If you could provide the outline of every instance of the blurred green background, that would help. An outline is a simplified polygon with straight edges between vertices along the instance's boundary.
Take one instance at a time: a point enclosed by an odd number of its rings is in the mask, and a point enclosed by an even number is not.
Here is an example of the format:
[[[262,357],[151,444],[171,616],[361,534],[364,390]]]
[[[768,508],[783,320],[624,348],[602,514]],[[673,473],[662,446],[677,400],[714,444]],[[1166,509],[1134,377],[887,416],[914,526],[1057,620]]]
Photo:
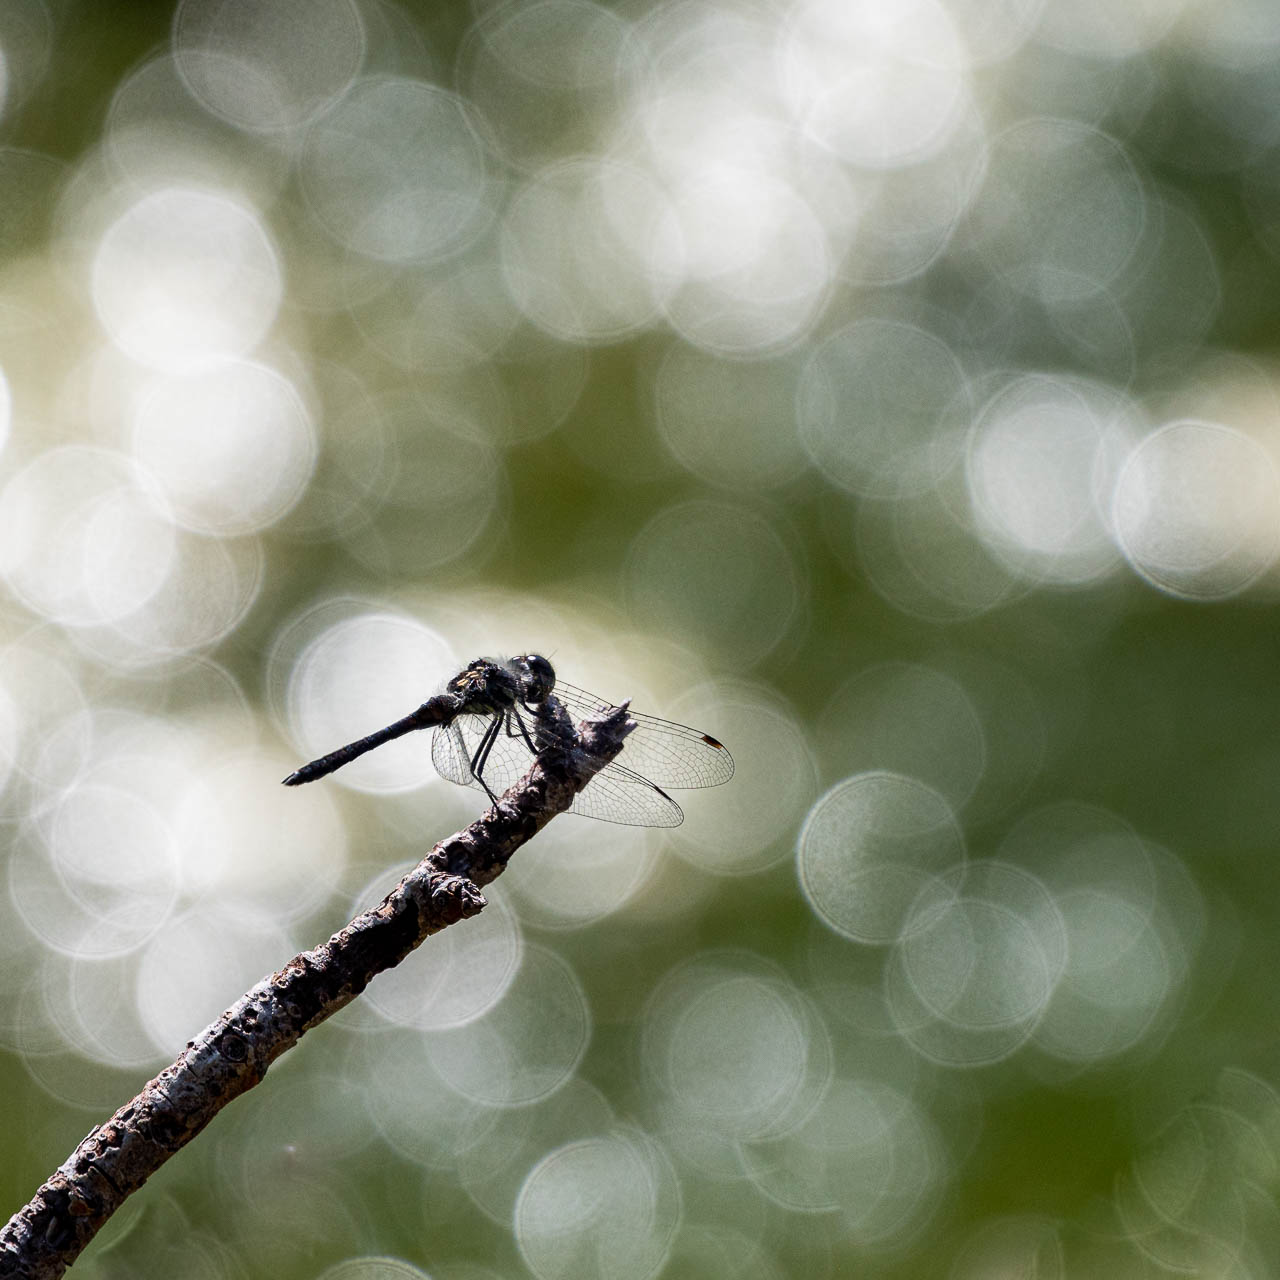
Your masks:
[[[562,817],[518,855],[479,919],[439,936],[296,1050],[143,1189],[76,1264],[75,1275],[463,1280],[682,1277],[1263,1278],[1280,1274],[1280,1099],[1276,1048],[1280,451],[1280,12],[1271,0],[848,0],[395,4],[377,0],[184,0],[176,6],[3,0],[0,9],[0,790],[6,833],[0,913],[0,1187],[15,1210],[76,1144],[248,986],[342,924],[482,804],[434,775],[424,734],[405,739],[300,792],[277,785],[295,765],[406,713],[474,655],[546,652],[566,680],[715,734],[738,761],[729,786],[681,794],[686,823],[666,833]]]

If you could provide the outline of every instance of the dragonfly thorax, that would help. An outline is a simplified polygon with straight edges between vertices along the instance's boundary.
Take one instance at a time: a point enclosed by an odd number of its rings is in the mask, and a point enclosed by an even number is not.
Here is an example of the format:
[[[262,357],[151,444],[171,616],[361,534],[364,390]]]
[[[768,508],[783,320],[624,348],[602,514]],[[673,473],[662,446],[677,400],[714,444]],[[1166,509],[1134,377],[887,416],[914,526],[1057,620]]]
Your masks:
[[[464,711],[473,714],[488,714],[506,710],[514,705],[520,692],[516,676],[503,665],[488,659],[476,659],[446,684],[446,692],[453,694],[462,700]]]

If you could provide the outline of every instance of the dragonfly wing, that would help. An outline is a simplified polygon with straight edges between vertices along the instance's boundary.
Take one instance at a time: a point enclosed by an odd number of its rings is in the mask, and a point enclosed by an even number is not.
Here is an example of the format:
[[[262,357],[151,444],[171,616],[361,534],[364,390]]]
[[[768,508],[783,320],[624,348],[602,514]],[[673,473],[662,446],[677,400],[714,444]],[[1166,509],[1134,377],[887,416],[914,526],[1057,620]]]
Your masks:
[[[464,722],[478,721],[484,726],[490,721],[487,717],[460,716],[451,722],[437,727],[433,734],[431,752],[433,764],[440,776],[458,785],[480,786],[471,771],[470,764],[475,748],[465,730],[472,730],[472,726]],[[483,728],[477,733],[472,732],[477,745]]]
[[[472,772],[471,763],[493,721],[492,715],[461,715],[451,722],[436,729],[432,741],[432,759],[437,772],[448,781],[484,790],[481,782]],[[508,713],[507,721],[499,731],[481,768],[484,780],[495,795],[501,794],[527,771],[533,759],[533,754]]]
[[[660,785],[681,788],[699,788],[723,784],[733,776],[734,762],[728,750],[714,738],[688,726],[632,711],[630,715],[637,727],[625,740],[622,757],[626,762],[626,771]],[[574,720],[579,720],[613,704],[572,685],[557,681],[554,691]]]
[[[660,789],[625,767],[613,763],[601,770],[574,799],[569,812],[624,825],[656,827],[674,827],[682,823],[684,815],[677,802]]]
[[[602,769],[573,801],[570,811],[585,816],[625,825],[664,827],[678,826],[683,820],[682,809],[670,796],[633,771],[614,762]],[[450,782],[484,790],[471,769],[471,762],[492,722],[492,716],[463,715],[435,730],[432,741],[432,760],[439,774]],[[482,771],[487,784],[498,795],[526,772],[534,757],[517,725],[509,717],[493,743]]]

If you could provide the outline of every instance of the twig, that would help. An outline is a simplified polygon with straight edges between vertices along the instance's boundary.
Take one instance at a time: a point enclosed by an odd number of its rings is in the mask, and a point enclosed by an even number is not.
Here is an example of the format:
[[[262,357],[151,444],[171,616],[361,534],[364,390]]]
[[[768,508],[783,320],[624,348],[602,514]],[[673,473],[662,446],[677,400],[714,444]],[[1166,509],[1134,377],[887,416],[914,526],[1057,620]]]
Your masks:
[[[208,1124],[227,1103],[260,1082],[269,1065],[308,1031],[353,1000],[376,974],[397,964],[428,936],[481,910],[486,903],[479,889],[499,875],[516,849],[572,803],[574,795],[617,755],[633,725],[625,703],[584,721],[561,748],[542,751],[527,774],[475,823],[436,845],[378,906],[358,916],[322,945],[294,957],[279,971],[260,982],[187,1045],[182,1054],[105,1123],[96,1127],[0,1233],[0,1277],[45,1280],[61,1276],[127,1196]]]

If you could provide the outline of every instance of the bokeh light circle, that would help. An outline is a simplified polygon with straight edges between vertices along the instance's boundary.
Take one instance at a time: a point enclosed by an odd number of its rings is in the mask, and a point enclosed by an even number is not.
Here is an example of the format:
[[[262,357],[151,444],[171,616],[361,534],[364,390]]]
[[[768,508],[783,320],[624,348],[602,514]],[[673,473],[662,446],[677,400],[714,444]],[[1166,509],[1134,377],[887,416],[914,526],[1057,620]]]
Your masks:
[[[103,232],[92,265],[92,288],[99,319],[110,336],[135,360],[166,372],[189,370],[252,351],[274,322],[281,301],[283,282],[277,253],[255,213],[231,198],[209,191],[171,186],[140,197]]]
[[[836,1214],[842,1230],[859,1243],[872,1246],[896,1243],[911,1236],[933,1203],[947,1168],[939,1135],[921,1104],[896,1084],[872,1078],[840,1078],[832,1084],[800,1129],[778,1140],[745,1145],[741,1156],[748,1179],[764,1197],[790,1212]]]
[[[673,837],[673,850],[702,871],[722,875],[754,874],[785,859],[790,851],[791,835],[818,791],[818,777],[814,749],[798,717],[765,689],[745,684],[727,683],[691,691],[669,710],[670,717],[701,727],[732,746],[736,771],[730,785],[686,794],[685,820]]]
[[[1100,578],[1119,562],[1110,531],[1109,504],[1110,488],[1130,440],[1117,411],[1124,401],[1110,403],[1061,378],[1026,374],[1002,387],[986,404],[972,427],[966,463],[969,491],[981,534],[996,553],[1029,575],[1060,583],[1081,584]]]
[[[71,957],[98,959],[132,953],[167,924],[177,904],[181,877],[172,828],[163,812],[146,797],[100,781],[89,781],[64,795],[46,819],[40,841],[16,841],[7,862],[8,890],[16,915],[45,946]]]
[[[778,646],[793,624],[802,592],[799,570],[788,548],[770,521],[750,509],[718,502],[692,501],[661,510],[635,537],[627,563],[628,594],[633,614],[649,628],[671,627],[680,637],[714,646],[744,665],[752,665]]]
[[[482,115],[485,140],[511,165],[527,170],[567,155],[596,155],[603,149],[620,104],[641,76],[645,42],[636,38],[628,16],[590,0],[540,0],[527,4],[499,4],[483,8],[459,54],[458,83]]]
[[[317,1276],[315,1280],[431,1280],[431,1274],[399,1258],[389,1256],[368,1255],[348,1259],[327,1268]]]
[[[361,80],[310,130],[300,162],[303,189],[319,221],[340,244],[366,257],[388,263],[437,261],[459,251],[484,228],[491,191],[482,147],[470,124],[466,104],[454,94],[425,82],[386,75]]]
[[[817,346],[807,364],[799,390],[797,408],[803,442],[814,464],[834,483],[853,492],[874,496],[899,496],[932,488],[958,450],[959,430],[971,412],[969,382],[955,354],[941,339],[912,324],[867,318],[840,329]]]
[[[652,0],[473,0],[452,7],[387,0],[177,0],[127,11],[57,0],[0,0],[0,818],[8,831],[0,895],[0,1097],[15,1151],[76,1140],[248,988],[383,896],[433,841],[474,820],[486,798],[438,777],[428,731],[406,734],[311,787],[279,785],[296,766],[412,712],[472,655],[545,651],[566,679],[723,740],[738,766],[729,785],[672,791],[686,818],[669,831],[560,816],[485,890],[489,906],[382,973],[325,1031],[331,1053],[286,1055],[174,1190],[114,1219],[87,1274],[495,1280],[501,1275],[662,1280],[944,1274],[951,1280],[1272,1273],[1280,1094],[1222,1061],[1267,1044],[1268,867],[1280,838],[1271,606],[1280,590],[1280,178],[1280,11],[1275,0]],[[1064,1127],[1120,1109],[1115,1141],[1061,1143]]]
[[[486,1106],[524,1106],[550,1095],[570,1081],[586,1051],[592,1024],[590,1009],[579,979],[565,960],[544,947],[525,947],[518,973],[481,1018],[433,1034],[427,1045],[433,1066],[458,1093]]]
[[[458,670],[460,665],[444,638],[426,626],[404,615],[372,611],[357,614],[331,625],[310,641],[295,660],[287,682],[286,713],[293,735],[312,759],[407,715]],[[436,776],[430,764],[430,734],[416,731],[340,769],[334,780],[344,786],[377,792],[400,791],[420,786]]]
[[[874,589],[893,606],[906,614],[934,622],[949,622],[981,615],[1027,592],[1033,580],[1017,572],[1018,567],[993,554],[977,535],[960,475],[931,491],[896,499],[862,500],[853,514],[843,504],[831,517],[836,542],[856,572],[865,573]],[[854,547],[846,546],[852,535]]]
[[[246,361],[229,361],[197,372],[168,377],[156,383],[139,408],[133,431],[133,453],[157,481],[177,521],[196,532],[226,536],[256,532],[277,520],[299,499],[315,465],[317,446],[314,427],[300,395],[289,381],[268,366]]]
[[[170,817],[146,795],[115,782],[109,775],[97,782],[86,780],[60,798],[46,833],[50,863],[82,903],[96,914],[106,911],[111,900],[132,895],[148,901],[147,909],[126,925],[126,915],[118,907],[110,914],[119,945],[142,929],[147,933],[157,930],[177,896],[179,869]]]
[[[875,0],[806,0],[792,8],[780,71],[790,104],[805,134],[855,166],[871,169],[892,169],[917,163],[941,149],[957,125],[968,96],[967,73],[968,55],[946,7],[934,0],[911,0],[887,10]]]
[[[1078,56],[1121,60],[1142,52],[1159,43],[1187,7],[1197,8],[1186,0],[1144,0],[1130,5],[1114,6],[1103,0],[1081,0],[1067,5],[1048,4],[1038,31],[1039,38],[1046,43]],[[1220,12],[1209,25],[1216,32],[1231,25]],[[1197,31],[1187,33],[1199,49],[1205,37]]]
[[[407,269],[373,292],[365,294],[358,277],[347,301],[353,318],[370,343],[397,367],[408,371],[427,370],[451,374],[481,369],[514,339],[525,337],[521,330],[521,315],[507,288],[501,269],[495,262],[473,264],[465,258],[452,269]]]
[[[1142,839],[1127,823],[1103,809],[1065,801],[1027,814],[1012,829],[1001,845],[1001,854],[1034,869],[1053,894],[1067,938],[1066,963],[1035,1034],[1036,1046],[1071,1070],[1129,1052],[1151,1037],[1185,985],[1205,927],[1205,902],[1183,865],[1166,851]]]
[[[105,1069],[101,1074],[134,1068],[154,1071],[163,1058],[143,1026],[132,994],[137,972],[137,957],[133,953],[113,956],[78,954],[71,957],[61,975],[48,974],[48,1002],[60,1035],[75,1054]],[[70,1090],[98,1092],[93,1072],[83,1072],[83,1062],[79,1082],[71,1070],[63,1078]],[[45,1079],[46,1087],[62,1073],[48,1060],[49,1074]],[[90,1105],[110,1105],[108,1098],[88,1097]],[[34,1072],[38,1079],[43,1074],[39,1065]],[[164,920],[163,913],[156,918],[158,923]]]
[[[1164,425],[1135,446],[1116,481],[1112,507],[1117,539],[1134,570],[1167,594],[1202,600],[1225,599],[1244,590],[1273,564],[1280,549],[1280,484],[1272,458],[1261,445],[1242,432],[1214,423],[1186,419]]]
[[[44,82],[49,67],[50,55],[55,39],[55,21],[46,0],[8,0],[0,15],[0,119],[6,109],[12,111],[25,101],[30,93]]]
[[[811,907],[828,926],[856,941],[881,944],[894,941],[910,917],[912,905],[928,884],[965,858],[963,835],[949,805],[936,791],[913,779],[884,771],[854,775],[831,788],[812,808],[797,840],[797,869],[802,890]]]
[[[1069,934],[1056,898],[1045,884],[1023,869],[993,862],[974,862],[925,884],[912,905],[886,971],[886,1000],[896,1025],[916,1050],[931,1060],[954,1066],[984,1065],[1006,1057],[1028,1041],[1045,1015],[1068,962]]]
[[[544,1157],[530,1172],[520,1192],[514,1211],[513,1230],[523,1259],[537,1280],[593,1280],[604,1275],[614,1280],[649,1280],[657,1275],[665,1263],[681,1214],[679,1187],[664,1150],[644,1134],[623,1130],[567,1144]]]
[[[217,643],[237,626],[255,602],[262,587],[264,568],[262,547],[256,539],[224,539],[182,534],[176,539],[174,559],[167,577],[143,606],[103,626],[86,628],[76,634],[79,644],[104,662],[126,670],[173,663]]]
[[[831,1066],[823,1040],[799,992],[765,962],[746,953],[718,952],[704,954],[675,967],[655,988],[645,1012],[642,1047],[646,1067],[679,1121],[736,1141],[786,1132],[802,1120],[810,1101],[824,1089]]]
[[[987,769],[986,731],[972,696],[954,676],[923,665],[889,661],[866,668],[835,688],[818,718],[818,745],[828,770],[852,774],[869,770],[888,771],[916,779],[937,791],[956,809],[967,803],[983,779]]]
[[[13,640],[0,649],[0,775],[7,782],[27,779],[47,795],[48,789],[62,790],[84,763],[91,721],[90,705],[76,669],[48,643],[48,632],[38,628],[27,636]],[[4,817],[16,817],[30,801],[30,797],[13,794],[2,793]],[[63,738],[62,751],[50,751],[49,744],[57,735]],[[67,752],[67,737],[71,737],[73,749]]]
[[[1002,1275],[1031,1277],[1035,1280],[1066,1280],[1065,1252],[1059,1223],[1051,1217],[1028,1214],[1016,1217],[1003,1217],[982,1222],[967,1239],[957,1254],[949,1280],[986,1280]]]
[[[305,806],[297,804],[297,795],[280,786],[284,757],[243,750],[201,768],[177,797],[174,823],[183,869],[184,888],[208,906],[220,901],[230,910],[241,909],[247,917],[262,911],[276,923],[296,919],[315,909],[333,888],[347,861],[347,835],[334,800],[328,792],[310,796]]]
[[[477,1207],[502,1230],[509,1230],[520,1189],[530,1169],[547,1153],[571,1141],[598,1136],[618,1124],[613,1106],[599,1089],[576,1076],[550,1096],[529,1105],[489,1113],[496,1123],[477,1125],[478,1134],[469,1134],[454,1163],[457,1179]]]
[[[803,194],[771,172],[727,165],[711,166],[679,190],[659,228],[660,260],[666,263],[663,275],[676,282],[666,293],[666,315],[669,323],[690,343],[713,352],[749,357],[788,347],[800,341],[814,325],[830,289],[833,273],[832,250],[823,224]]]
[[[16,595],[44,617],[77,627],[114,623],[145,607],[165,583],[176,555],[176,541],[163,499],[144,472],[121,454],[84,445],[66,445],[38,455],[0,490],[0,572]]]
[[[1034,118],[1012,125],[993,141],[988,176],[974,214],[973,234],[978,248],[994,272],[1019,292],[1052,304],[1089,297],[1118,279],[1138,248],[1147,219],[1147,191],[1121,143],[1089,125],[1068,119]]]
[[[1058,899],[1068,930],[1071,959],[1036,1037],[1037,1045],[1054,1056],[1076,1064],[1094,1062],[1130,1050],[1147,1034],[1166,1000],[1178,989],[1178,965],[1153,921],[1134,903],[1104,889],[1081,889],[1060,894]]]
[[[942,257],[962,225],[962,219],[978,195],[985,170],[988,143],[986,123],[973,107],[965,112],[949,145],[924,163],[859,175],[857,187],[863,205],[851,243],[839,264],[840,279],[854,284],[876,286],[899,284],[918,277]]]
[[[592,821],[556,822],[541,835],[537,860],[513,860],[504,873],[504,884],[519,904],[521,919],[547,929],[574,929],[586,927],[622,907],[642,891],[657,865],[658,845],[652,833],[642,828],[619,827],[606,842],[599,839]]]
[[[425,579],[442,566],[473,550],[504,508],[504,473],[500,454],[488,438],[487,404],[462,416],[448,400],[447,388],[436,384],[420,389],[403,388],[380,397],[373,406],[385,436],[386,457],[376,461],[385,466],[385,480],[371,505],[377,518],[353,529],[346,539],[346,545],[379,574],[393,569],[406,580]]]
[[[399,1029],[360,1036],[352,1045],[344,1067],[366,1086],[365,1108],[380,1134],[393,1151],[427,1170],[451,1171],[460,1155],[492,1133],[500,1118],[497,1111],[455,1092],[433,1067],[427,1049],[427,1033]]]
[[[652,175],[610,160],[575,160],[555,165],[527,182],[513,200],[504,222],[502,244],[503,264],[510,293],[529,319],[559,337],[577,342],[614,340],[651,322],[659,312],[664,283],[652,260],[664,198]]]
[[[365,51],[365,32],[355,0],[273,0],[268,6],[229,4],[221,0],[181,0],[174,17],[173,44],[176,62],[190,92],[209,111],[240,128],[257,133],[270,133],[297,127],[323,111],[345,91],[360,68]]]
[[[686,469],[710,483],[734,489],[757,490],[773,488],[795,478],[806,466],[795,428],[794,395],[799,373],[797,362],[789,357],[752,361],[721,359],[686,344],[672,344],[656,373],[654,391],[658,428],[669,451]]]
[[[111,202],[130,188],[145,190],[161,186],[183,185],[193,189],[225,190],[249,197],[256,208],[267,209],[290,177],[286,162],[287,136],[261,137],[249,142],[235,125],[211,115],[204,105],[193,97],[176,55],[160,52],[135,68],[117,85],[105,124],[103,159],[109,160],[113,189],[104,193]],[[213,54],[204,65],[215,75],[234,76],[243,64]],[[291,291],[298,282],[289,280]]]

